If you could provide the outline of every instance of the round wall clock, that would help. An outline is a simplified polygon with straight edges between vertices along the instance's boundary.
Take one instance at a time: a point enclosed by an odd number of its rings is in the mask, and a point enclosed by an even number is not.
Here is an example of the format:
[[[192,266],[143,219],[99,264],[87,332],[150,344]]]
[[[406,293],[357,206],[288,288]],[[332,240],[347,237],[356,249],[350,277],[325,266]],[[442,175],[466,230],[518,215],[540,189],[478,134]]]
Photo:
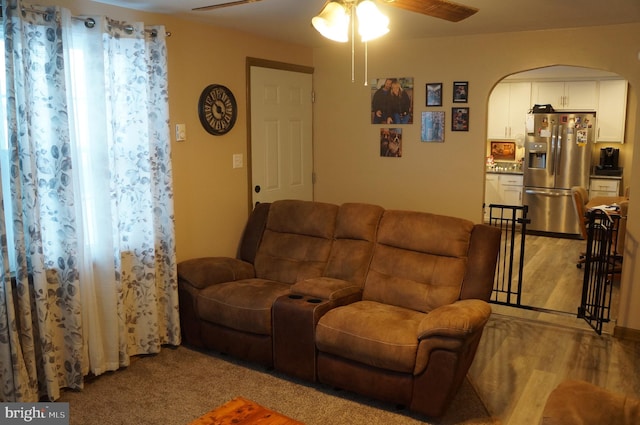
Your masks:
[[[199,118],[206,131],[213,135],[221,135],[225,134],[231,130],[236,122],[237,114],[237,104],[234,96],[228,88],[222,85],[213,84],[206,87],[199,98],[198,107]]]

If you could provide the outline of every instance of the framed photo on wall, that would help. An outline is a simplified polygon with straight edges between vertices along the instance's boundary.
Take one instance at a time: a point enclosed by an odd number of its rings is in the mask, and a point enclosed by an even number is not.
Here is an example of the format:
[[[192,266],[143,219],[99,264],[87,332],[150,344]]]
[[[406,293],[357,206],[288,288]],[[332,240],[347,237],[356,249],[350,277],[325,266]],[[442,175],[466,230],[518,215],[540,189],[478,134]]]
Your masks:
[[[413,102],[414,94],[413,77],[389,77],[375,79],[371,81],[371,124],[413,124]]]
[[[453,107],[452,110],[452,128],[451,126],[452,131],[469,131],[469,107]]]
[[[453,83],[453,103],[468,103],[468,82],[457,81]]]
[[[422,112],[421,142],[444,142],[445,116],[445,111],[428,111],[426,112]]]
[[[426,83],[426,107],[433,106],[442,106],[442,83]]]
[[[380,157],[402,157],[402,128],[380,128]]]

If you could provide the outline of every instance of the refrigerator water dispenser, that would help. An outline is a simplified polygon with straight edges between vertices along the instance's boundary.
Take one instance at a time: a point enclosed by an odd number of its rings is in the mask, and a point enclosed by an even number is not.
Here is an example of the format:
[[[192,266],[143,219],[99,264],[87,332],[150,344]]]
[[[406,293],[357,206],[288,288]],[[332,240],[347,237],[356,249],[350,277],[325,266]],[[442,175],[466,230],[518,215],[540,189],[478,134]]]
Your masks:
[[[528,168],[535,169],[545,169],[547,160],[547,147],[546,143],[530,143],[528,147]]]

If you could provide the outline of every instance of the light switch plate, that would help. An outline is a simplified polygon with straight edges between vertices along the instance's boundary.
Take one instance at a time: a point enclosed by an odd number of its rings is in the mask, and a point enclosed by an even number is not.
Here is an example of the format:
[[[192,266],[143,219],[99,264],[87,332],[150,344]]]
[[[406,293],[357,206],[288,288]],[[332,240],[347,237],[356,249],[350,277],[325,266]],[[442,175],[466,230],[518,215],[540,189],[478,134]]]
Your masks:
[[[233,168],[242,168],[243,166],[243,155],[241,154],[233,154]]]
[[[186,139],[186,125],[184,124],[176,124],[176,141],[185,141]]]

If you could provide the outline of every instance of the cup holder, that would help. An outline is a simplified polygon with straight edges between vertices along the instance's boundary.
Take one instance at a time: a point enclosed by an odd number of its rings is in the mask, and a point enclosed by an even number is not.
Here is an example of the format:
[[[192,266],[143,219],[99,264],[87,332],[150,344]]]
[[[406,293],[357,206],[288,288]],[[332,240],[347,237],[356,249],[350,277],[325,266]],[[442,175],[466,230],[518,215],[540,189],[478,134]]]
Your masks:
[[[306,301],[313,304],[317,304],[322,302],[322,300],[320,299],[315,298],[311,298]]]
[[[303,297],[302,295],[296,294],[292,294],[288,295],[288,298],[293,299],[302,299]]]

